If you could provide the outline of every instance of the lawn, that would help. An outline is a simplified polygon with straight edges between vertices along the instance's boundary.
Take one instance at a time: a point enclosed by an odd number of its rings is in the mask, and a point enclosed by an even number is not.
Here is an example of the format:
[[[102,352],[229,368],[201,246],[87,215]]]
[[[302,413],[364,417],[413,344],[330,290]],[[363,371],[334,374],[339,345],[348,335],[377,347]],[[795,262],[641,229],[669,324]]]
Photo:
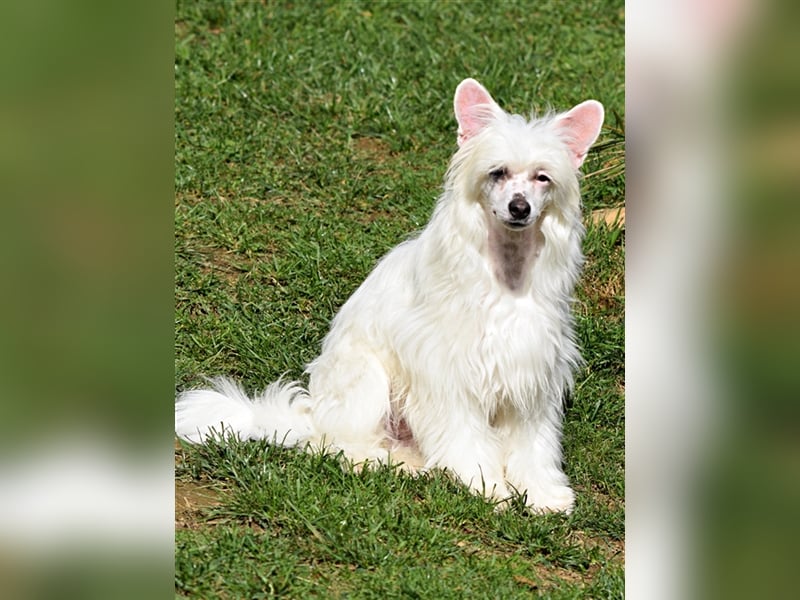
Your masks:
[[[326,597],[508,598],[538,596],[556,598],[622,598],[624,587],[624,230],[593,221],[602,210],[624,205],[624,2],[591,0],[577,4],[556,2],[358,2],[177,2],[175,29],[176,390],[200,384],[203,376],[230,374],[254,390],[284,374],[302,379],[303,366],[315,356],[331,318],[384,253],[427,223],[456,140],[451,95],[460,80],[471,75],[483,83],[503,108],[520,113],[568,108],[589,97],[606,105],[606,125],[584,168],[583,195],[587,232],[584,248],[587,258],[575,308],[577,328],[586,361],[567,406],[564,429],[565,467],[578,496],[572,515],[531,515],[520,500],[501,513],[440,472],[417,477],[382,469],[359,472],[341,468],[335,456],[309,455],[256,442],[211,443],[201,447],[176,445],[176,595],[195,598]]]

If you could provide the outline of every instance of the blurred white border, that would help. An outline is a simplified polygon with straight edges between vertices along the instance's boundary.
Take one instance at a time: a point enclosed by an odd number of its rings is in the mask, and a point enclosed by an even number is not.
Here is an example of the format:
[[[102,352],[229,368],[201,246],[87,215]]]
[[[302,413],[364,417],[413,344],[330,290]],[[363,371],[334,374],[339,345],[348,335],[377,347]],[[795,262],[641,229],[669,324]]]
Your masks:
[[[0,548],[15,556],[32,556],[55,555],[83,551],[88,553],[134,555],[144,551],[149,558],[161,553],[166,565],[171,562],[174,536],[174,492],[172,455],[148,455],[139,448],[135,455],[123,451],[118,440],[103,439],[96,431],[73,431],[30,447],[0,461]]]
[[[721,91],[728,72],[727,57],[757,16],[750,0],[682,0],[670,2],[640,0],[626,3],[626,118],[627,122],[626,289],[626,596],[634,599],[663,600],[689,598],[698,574],[694,572],[697,534],[692,525],[696,479],[727,420],[727,406],[719,400],[720,380],[715,376],[707,326],[715,308],[710,304],[716,272],[724,259],[730,228],[724,188],[725,152],[728,147],[728,106]]]

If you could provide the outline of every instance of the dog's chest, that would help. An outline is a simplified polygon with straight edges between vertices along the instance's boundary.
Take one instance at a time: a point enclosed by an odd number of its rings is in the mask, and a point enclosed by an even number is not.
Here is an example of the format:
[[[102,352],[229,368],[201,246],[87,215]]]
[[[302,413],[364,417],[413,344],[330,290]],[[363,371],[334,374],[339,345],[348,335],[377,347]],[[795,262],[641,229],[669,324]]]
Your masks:
[[[537,305],[533,299],[505,296],[486,307],[477,353],[486,387],[485,395],[499,402],[504,398],[518,402],[521,397],[528,397],[545,387],[549,387],[553,374],[562,358],[564,347],[564,331],[565,323],[560,315],[548,307]]]

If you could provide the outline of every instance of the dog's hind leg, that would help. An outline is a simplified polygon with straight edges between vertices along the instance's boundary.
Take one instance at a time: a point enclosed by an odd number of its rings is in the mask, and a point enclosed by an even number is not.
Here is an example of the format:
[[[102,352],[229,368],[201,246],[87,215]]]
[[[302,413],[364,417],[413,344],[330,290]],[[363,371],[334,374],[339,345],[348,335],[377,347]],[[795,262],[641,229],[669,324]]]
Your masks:
[[[308,369],[310,376],[309,392],[313,401],[312,418],[316,429],[322,436],[318,441],[320,445],[342,451],[346,457],[355,463],[388,461],[388,450],[386,426],[390,413],[390,379],[383,365],[376,355],[361,345],[339,343],[335,349],[329,349],[310,365]]]

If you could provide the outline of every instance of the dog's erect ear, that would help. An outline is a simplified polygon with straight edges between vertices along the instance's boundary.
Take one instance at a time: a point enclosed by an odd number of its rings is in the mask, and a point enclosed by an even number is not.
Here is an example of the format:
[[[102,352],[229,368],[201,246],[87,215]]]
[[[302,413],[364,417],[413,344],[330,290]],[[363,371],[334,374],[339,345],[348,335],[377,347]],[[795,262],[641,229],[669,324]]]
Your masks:
[[[454,100],[454,110],[458,125],[458,142],[459,146],[475,135],[493,118],[497,111],[502,111],[484,87],[474,79],[469,78],[462,81],[456,89]]]
[[[557,127],[564,131],[567,144],[570,150],[575,168],[579,168],[583,163],[589,149],[598,137],[604,118],[604,110],[602,104],[594,100],[587,100],[573,108],[569,111],[557,117],[555,122]]]

